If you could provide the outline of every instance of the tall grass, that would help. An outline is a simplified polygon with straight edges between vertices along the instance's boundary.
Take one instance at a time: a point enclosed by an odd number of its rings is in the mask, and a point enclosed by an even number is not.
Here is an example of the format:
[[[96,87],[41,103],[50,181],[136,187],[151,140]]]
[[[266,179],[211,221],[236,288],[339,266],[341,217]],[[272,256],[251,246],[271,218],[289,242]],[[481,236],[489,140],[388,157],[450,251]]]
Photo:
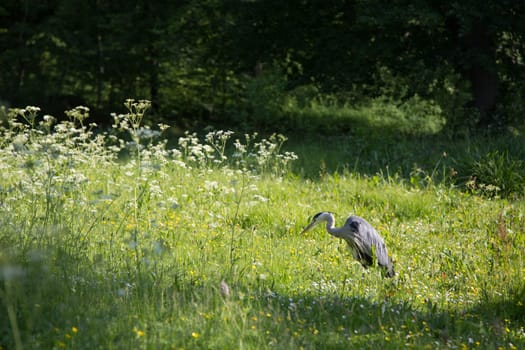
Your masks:
[[[286,152],[283,136],[238,135],[228,131],[212,131],[202,138],[189,132],[178,139],[176,148],[168,149],[161,135],[167,126],[144,127],[141,118],[149,106],[148,101],[127,101],[128,113],[116,116],[112,130],[95,133],[83,107],[68,112],[71,120],[55,124],[51,117],[41,118],[36,107],[12,112],[9,124],[2,130],[0,188],[0,349],[58,348],[174,349],[187,348],[307,348],[519,348],[525,346],[525,263],[523,259],[525,221],[523,203],[456,190],[450,183],[433,181],[420,186],[393,171],[361,175],[350,166],[332,172],[330,165],[318,176],[298,176],[291,169],[307,169],[302,160],[337,151],[344,142],[318,148],[310,146]],[[298,234],[310,215],[321,210],[335,211],[340,224],[348,212],[366,217],[383,235],[396,264],[397,278],[385,281],[377,269],[364,270],[353,260],[343,244],[319,229],[302,236]]]
[[[334,97],[319,95],[315,98],[309,99],[307,103],[301,104],[300,100],[292,95],[288,99],[283,108],[283,112],[294,128],[306,131],[314,131],[324,134],[329,134],[343,130],[356,135],[366,135],[370,138],[369,131],[372,127],[381,137],[396,135],[431,135],[440,132],[444,127],[446,120],[440,108],[434,102],[425,100],[416,95],[403,103],[394,103],[391,99],[384,97],[379,97],[366,102],[354,105],[341,101]]]
[[[422,138],[414,137],[393,138],[389,137],[378,139],[356,135],[341,135],[335,134],[331,136],[308,135],[297,138],[292,136],[287,149],[302,155],[293,165],[293,170],[301,175],[314,179],[321,177],[326,173],[341,172],[347,171],[364,175],[368,177],[397,178],[396,181],[404,181],[415,187],[423,187],[436,184],[443,184],[483,196],[513,199],[523,198],[525,194],[525,168],[522,163],[525,158],[525,138],[521,135],[514,136],[506,134],[492,137],[482,136],[452,139],[437,135]]]

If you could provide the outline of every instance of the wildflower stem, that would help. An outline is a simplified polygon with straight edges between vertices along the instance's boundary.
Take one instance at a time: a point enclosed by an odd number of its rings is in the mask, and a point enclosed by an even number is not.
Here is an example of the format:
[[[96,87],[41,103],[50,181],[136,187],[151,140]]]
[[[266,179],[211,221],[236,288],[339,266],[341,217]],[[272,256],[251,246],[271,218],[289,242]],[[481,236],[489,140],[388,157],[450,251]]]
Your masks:
[[[245,189],[246,189],[246,171],[242,170],[241,185],[240,190],[235,202],[235,210],[234,215],[232,219],[230,230],[230,271],[232,274],[235,263],[235,238],[236,234],[235,230],[235,226],[238,220],[241,205]]]

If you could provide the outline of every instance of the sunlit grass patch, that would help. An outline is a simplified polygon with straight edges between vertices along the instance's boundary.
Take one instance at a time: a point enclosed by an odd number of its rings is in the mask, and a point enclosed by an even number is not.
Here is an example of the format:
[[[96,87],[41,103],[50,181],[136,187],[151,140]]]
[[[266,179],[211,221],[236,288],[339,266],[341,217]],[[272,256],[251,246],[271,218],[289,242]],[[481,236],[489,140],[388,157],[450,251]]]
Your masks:
[[[520,348],[525,345],[524,318],[525,264],[523,260],[525,223],[523,203],[483,197],[458,191],[445,183],[414,184],[389,172],[365,176],[347,169],[308,179],[290,173],[296,154],[283,151],[284,136],[263,137],[214,130],[203,137],[191,134],[183,135],[177,147],[169,150],[159,136],[165,126],[143,128],[139,122],[148,102],[128,101],[129,113],[118,117],[114,129],[94,134],[82,108],[71,111],[71,120],[54,126],[48,118],[40,123],[37,109],[26,109],[31,127],[14,119],[3,132],[0,181],[0,309],[0,347],[5,348],[292,348],[463,348]],[[364,269],[351,258],[344,243],[321,230],[299,235],[310,215],[323,210],[335,212],[340,225],[349,213],[366,217],[383,236],[395,261],[397,277],[386,281],[377,269]]]

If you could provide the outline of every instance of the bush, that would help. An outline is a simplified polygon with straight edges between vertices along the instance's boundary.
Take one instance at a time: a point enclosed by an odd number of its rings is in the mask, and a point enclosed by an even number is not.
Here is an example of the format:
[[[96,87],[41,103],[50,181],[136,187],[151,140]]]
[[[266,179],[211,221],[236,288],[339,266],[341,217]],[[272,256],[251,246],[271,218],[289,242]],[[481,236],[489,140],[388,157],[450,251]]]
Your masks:
[[[476,154],[462,161],[458,165],[459,172],[463,174],[462,181],[463,185],[473,192],[488,196],[516,197],[523,194],[525,187],[525,161],[515,158],[507,151],[494,150],[482,155]]]
[[[284,93],[286,81],[286,77],[277,69],[272,69],[262,72],[259,76],[247,78],[245,88],[245,98],[243,105],[241,105],[241,113],[237,112],[234,118],[237,123],[243,124],[247,128],[258,130],[264,129],[283,130],[287,128],[287,125],[283,124],[283,115],[282,110],[284,103]]]

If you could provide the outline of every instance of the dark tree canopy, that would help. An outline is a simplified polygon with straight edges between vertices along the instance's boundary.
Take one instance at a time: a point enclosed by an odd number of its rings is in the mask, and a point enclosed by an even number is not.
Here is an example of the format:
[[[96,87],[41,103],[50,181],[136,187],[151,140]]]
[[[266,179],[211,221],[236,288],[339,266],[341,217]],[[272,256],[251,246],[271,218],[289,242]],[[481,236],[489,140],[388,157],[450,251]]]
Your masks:
[[[120,110],[122,101],[128,97],[151,99],[157,115],[183,123],[196,119],[227,122],[241,120],[258,108],[257,103],[246,104],[254,95],[270,91],[270,99],[279,103],[278,95],[306,89],[356,103],[364,99],[382,96],[401,101],[417,96],[436,102],[446,114],[450,125],[474,122],[477,126],[517,124],[523,123],[525,96],[520,85],[525,77],[524,49],[525,45],[525,3],[518,1],[467,1],[339,0],[320,1],[294,0],[289,1],[271,0],[136,1],[7,0],[0,3],[0,100],[14,106],[37,104],[53,114],[80,104],[88,105],[101,118],[107,118],[107,111]],[[261,74],[275,77],[267,81],[280,87],[272,89],[256,87]]]

